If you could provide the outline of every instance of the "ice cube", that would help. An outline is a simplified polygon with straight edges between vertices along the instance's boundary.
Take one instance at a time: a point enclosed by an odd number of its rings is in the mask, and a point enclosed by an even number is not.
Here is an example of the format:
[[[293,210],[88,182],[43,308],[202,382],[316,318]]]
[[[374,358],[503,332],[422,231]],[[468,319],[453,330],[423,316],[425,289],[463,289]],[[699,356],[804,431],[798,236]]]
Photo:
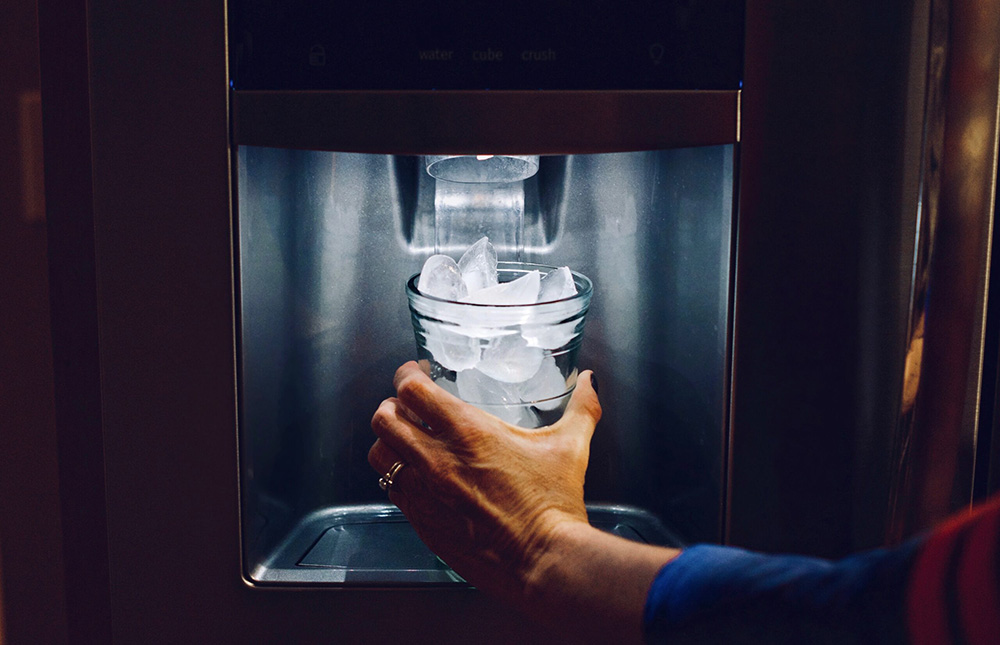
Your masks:
[[[461,398],[457,387],[457,383],[446,378],[440,378],[434,382],[436,384],[449,393],[459,398]]]
[[[533,270],[515,280],[477,291],[461,298],[461,302],[477,304],[504,305],[518,305],[533,304],[537,302],[541,275],[539,271]]]
[[[510,335],[492,339],[483,351],[477,369],[493,379],[506,383],[520,383],[526,381],[536,374],[544,358],[543,350],[536,347],[530,347],[521,335]]]
[[[558,367],[553,357],[545,357],[535,375],[526,381],[517,385],[517,391],[521,401],[532,404],[538,409],[548,411],[558,408],[562,402],[559,397],[567,392],[567,382]]]
[[[565,323],[555,324],[526,324],[522,326],[521,334],[529,346],[552,350],[562,348],[573,339],[576,334],[576,329],[580,321],[574,320]]]
[[[469,369],[457,373],[455,383],[459,398],[496,416],[509,423],[526,427],[534,427],[537,423],[537,418],[529,408],[521,403],[517,386],[492,379],[477,369]]]
[[[568,267],[564,266],[549,272],[541,278],[538,298],[538,302],[549,302],[570,297],[577,293],[576,286],[571,272]]]
[[[456,384],[459,397],[463,400],[476,405],[503,405],[520,403],[520,399],[516,385],[498,381],[489,377],[477,369],[468,369],[456,373]]]
[[[418,291],[423,294],[447,300],[459,300],[467,295],[468,291],[457,264],[450,256],[440,255],[433,255],[426,260],[421,271],[417,286]]]
[[[458,265],[459,270],[470,294],[475,292],[498,284],[497,265],[497,253],[488,238],[484,236],[470,247],[459,260]]]
[[[476,338],[456,333],[451,326],[429,321],[424,321],[424,346],[431,354],[435,361],[447,369],[457,371],[471,369],[479,363],[482,352],[480,341]]]
[[[515,405],[483,405],[478,407],[508,423],[525,428],[535,428],[539,426],[539,417],[529,406],[521,404]]]

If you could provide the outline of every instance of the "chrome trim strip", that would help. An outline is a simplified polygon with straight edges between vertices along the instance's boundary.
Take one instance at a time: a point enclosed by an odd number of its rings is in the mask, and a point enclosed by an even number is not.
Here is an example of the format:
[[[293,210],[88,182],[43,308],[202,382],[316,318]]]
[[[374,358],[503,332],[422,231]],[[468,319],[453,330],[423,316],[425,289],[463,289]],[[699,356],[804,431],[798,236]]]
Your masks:
[[[896,541],[929,527],[955,510],[971,505],[983,352],[984,317],[996,172],[998,107],[997,84],[1000,73],[1000,42],[995,38],[1000,22],[1000,2],[932,2],[932,42],[928,86],[933,88],[928,98],[919,257],[916,272],[911,313],[911,337],[906,372],[910,386],[904,389],[896,447],[896,471],[890,500],[889,540]]]

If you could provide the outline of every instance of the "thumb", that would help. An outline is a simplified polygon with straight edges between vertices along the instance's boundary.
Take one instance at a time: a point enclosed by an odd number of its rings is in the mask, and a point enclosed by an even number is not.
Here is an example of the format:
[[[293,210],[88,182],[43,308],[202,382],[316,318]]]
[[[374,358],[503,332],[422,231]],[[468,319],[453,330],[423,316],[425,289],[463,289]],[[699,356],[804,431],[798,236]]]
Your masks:
[[[588,433],[591,433],[602,415],[602,409],[594,386],[595,380],[592,371],[587,370],[581,373],[578,379],[573,393],[561,420],[559,424],[579,424],[585,427]]]

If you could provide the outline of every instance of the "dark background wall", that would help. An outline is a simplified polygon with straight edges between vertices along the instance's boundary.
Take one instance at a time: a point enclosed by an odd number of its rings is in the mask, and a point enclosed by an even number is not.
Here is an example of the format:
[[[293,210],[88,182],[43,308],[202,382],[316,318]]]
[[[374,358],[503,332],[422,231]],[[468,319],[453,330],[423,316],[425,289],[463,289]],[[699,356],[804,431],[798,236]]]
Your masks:
[[[63,588],[52,361],[49,314],[46,236],[41,171],[41,123],[36,0],[9,0],[0,4],[0,643],[58,643],[67,641]]]

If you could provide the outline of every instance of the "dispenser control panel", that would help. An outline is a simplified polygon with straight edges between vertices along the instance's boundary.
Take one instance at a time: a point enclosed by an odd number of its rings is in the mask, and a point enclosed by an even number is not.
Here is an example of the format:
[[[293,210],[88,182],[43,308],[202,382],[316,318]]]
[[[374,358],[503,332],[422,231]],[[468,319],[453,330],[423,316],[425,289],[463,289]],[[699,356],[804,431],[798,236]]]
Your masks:
[[[683,0],[620,2],[601,0],[520,0],[486,3],[450,0],[367,0],[359,2],[300,0],[232,0],[229,4],[231,86],[239,90],[434,89],[737,89],[742,79],[744,18],[743,2],[736,0]]]

